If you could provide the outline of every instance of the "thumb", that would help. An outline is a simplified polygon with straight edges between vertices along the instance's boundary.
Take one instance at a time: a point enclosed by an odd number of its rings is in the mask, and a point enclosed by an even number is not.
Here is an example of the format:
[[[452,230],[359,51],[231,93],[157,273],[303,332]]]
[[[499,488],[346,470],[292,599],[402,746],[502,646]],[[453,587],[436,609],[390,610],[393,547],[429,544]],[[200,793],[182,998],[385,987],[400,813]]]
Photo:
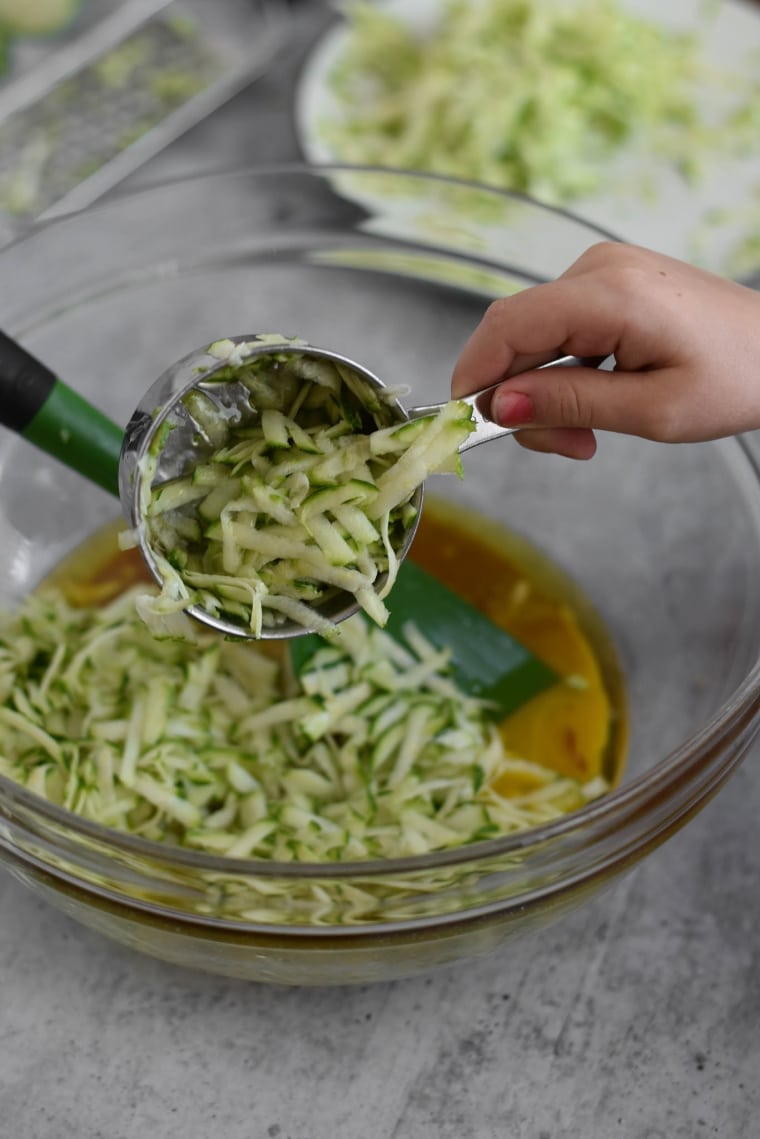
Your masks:
[[[494,421],[504,426],[526,428],[577,428],[605,430],[659,439],[664,424],[652,374],[601,371],[586,367],[549,368],[523,373],[507,380],[496,388],[491,399],[490,415]],[[658,386],[665,381],[661,371],[656,381]]]

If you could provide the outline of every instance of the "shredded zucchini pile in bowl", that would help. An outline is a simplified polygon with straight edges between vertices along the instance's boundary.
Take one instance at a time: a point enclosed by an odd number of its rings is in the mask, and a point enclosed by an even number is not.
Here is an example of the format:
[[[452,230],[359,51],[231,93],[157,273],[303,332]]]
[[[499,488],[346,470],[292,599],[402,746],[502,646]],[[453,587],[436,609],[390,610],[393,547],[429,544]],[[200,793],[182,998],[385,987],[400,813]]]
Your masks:
[[[451,401],[436,412],[407,420],[392,390],[373,385],[353,367],[322,351],[269,335],[261,338],[271,345],[262,355],[260,345],[222,341],[210,346],[209,353],[226,361],[183,397],[182,406],[207,443],[180,476],[163,482],[154,479],[164,448],[172,443],[172,423],[167,419],[158,427],[146,456],[140,492],[142,520],[139,528],[125,537],[124,545],[144,540],[162,582],[161,594],[140,599],[141,615],[160,633],[173,613],[196,607],[255,637],[287,621],[296,627],[328,633],[335,627],[332,618],[359,607],[382,627],[389,616],[383,601],[395,582],[400,552],[406,548],[417,524],[421,485],[432,472],[461,470],[458,448],[474,428],[471,408],[465,401]],[[227,387],[239,395],[224,405],[214,396]]]
[[[343,624],[339,644],[325,642],[296,677],[258,647],[205,634],[192,643],[181,639],[156,640],[135,612],[135,589],[102,607],[74,608],[54,591],[32,595],[0,624],[0,773],[50,801],[88,819],[142,838],[234,858],[315,863],[401,857],[456,847],[540,825],[580,807],[608,789],[601,776],[584,783],[508,753],[483,701],[467,696],[451,681],[448,651],[434,648],[412,624],[402,644],[358,614]],[[510,783],[520,790],[505,795],[503,787]]]

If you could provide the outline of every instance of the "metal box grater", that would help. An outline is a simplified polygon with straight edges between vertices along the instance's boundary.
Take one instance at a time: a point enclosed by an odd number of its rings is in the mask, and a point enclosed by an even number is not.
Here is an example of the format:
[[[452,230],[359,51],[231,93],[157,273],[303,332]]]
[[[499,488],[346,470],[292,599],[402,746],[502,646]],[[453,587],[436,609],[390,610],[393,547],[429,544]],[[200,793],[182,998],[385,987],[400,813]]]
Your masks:
[[[0,241],[31,220],[87,206],[270,66],[284,40],[285,17],[282,6],[250,0],[128,0],[109,7],[99,0],[100,19],[83,7],[90,19],[66,41],[45,50],[33,46],[17,70],[22,72],[0,87]]]

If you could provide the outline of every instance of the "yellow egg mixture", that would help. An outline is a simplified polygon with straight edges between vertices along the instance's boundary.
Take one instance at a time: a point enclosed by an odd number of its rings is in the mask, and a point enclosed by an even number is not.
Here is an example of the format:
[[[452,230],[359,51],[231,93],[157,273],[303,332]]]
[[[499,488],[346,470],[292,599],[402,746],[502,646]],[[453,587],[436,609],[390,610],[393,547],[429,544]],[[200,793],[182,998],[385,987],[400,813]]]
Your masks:
[[[469,601],[551,667],[563,680],[537,695],[505,719],[499,727],[505,745],[514,754],[585,782],[600,774],[612,785],[619,779],[627,735],[624,688],[614,649],[602,622],[571,581],[538,551],[502,526],[429,495],[411,553],[414,561]],[[68,557],[45,582],[60,587],[72,605],[102,605],[148,575],[139,551],[119,551],[115,541],[121,522],[103,528]],[[507,775],[508,784],[494,786],[502,794],[515,796],[533,789],[531,774],[528,770]],[[281,655],[281,641],[258,644],[259,649]]]
[[[612,784],[619,777],[626,740],[625,698],[620,671],[608,633],[588,603],[568,579],[532,547],[505,528],[429,496],[412,550],[412,557],[424,569],[438,577],[556,671],[566,681],[546,689],[509,716],[499,728],[506,746],[518,755],[584,781],[602,773]],[[530,787],[498,787],[505,794],[518,794]]]

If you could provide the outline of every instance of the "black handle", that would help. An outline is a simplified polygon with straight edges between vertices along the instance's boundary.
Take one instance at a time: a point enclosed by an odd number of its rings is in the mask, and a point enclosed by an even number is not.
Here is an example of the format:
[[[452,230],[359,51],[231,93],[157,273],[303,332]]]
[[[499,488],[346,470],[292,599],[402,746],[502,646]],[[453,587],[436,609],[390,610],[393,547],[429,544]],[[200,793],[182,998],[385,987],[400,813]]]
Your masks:
[[[0,423],[114,495],[118,495],[118,472],[124,431],[56,377],[52,371],[6,334],[0,332]]]
[[[0,423],[21,435],[45,403],[56,382],[55,374],[0,330]]]

